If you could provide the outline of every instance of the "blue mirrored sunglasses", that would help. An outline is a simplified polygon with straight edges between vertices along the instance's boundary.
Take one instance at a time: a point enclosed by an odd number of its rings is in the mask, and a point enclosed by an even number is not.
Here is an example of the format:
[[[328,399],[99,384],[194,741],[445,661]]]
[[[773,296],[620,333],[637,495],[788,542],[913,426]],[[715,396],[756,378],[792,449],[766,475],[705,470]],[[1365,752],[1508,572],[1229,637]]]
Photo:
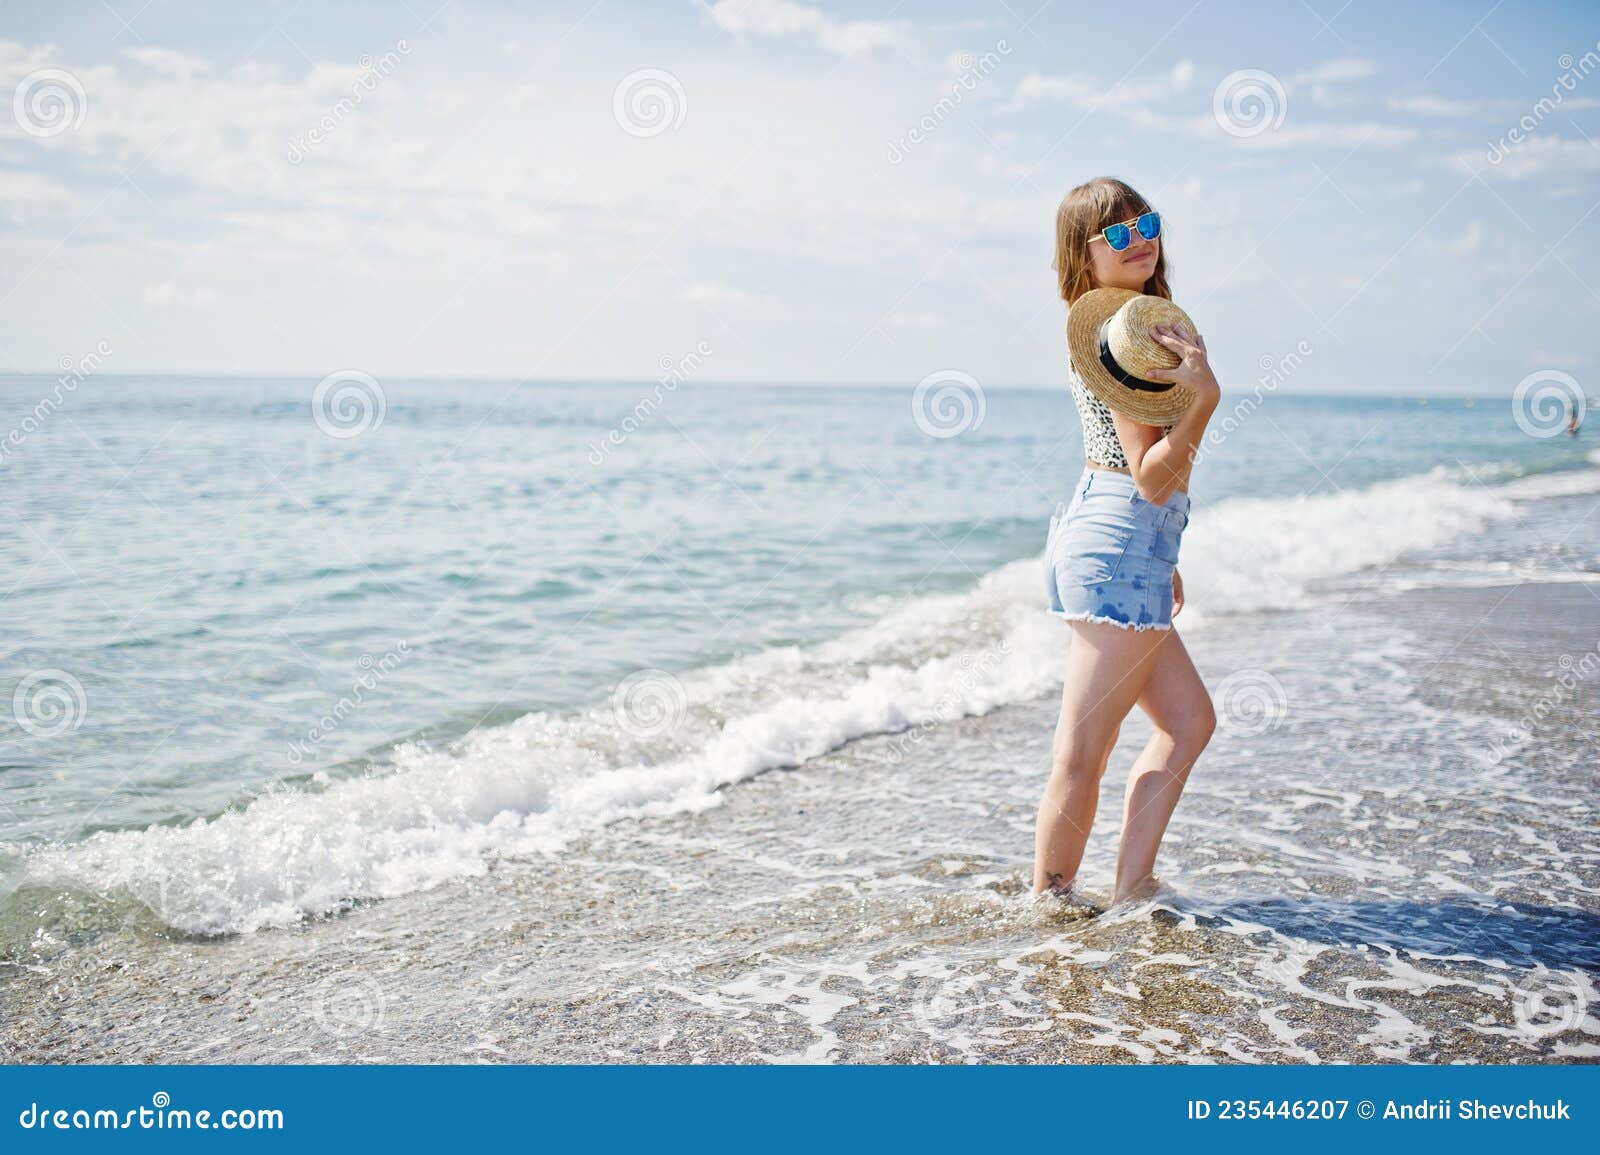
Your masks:
[[[1129,222],[1116,223],[1106,227],[1099,236],[1091,236],[1090,241],[1103,238],[1113,251],[1119,252],[1127,249],[1131,242],[1132,236],[1131,223],[1146,240],[1156,239],[1160,235],[1161,227],[1160,213],[1152,211],[1143,214]]]

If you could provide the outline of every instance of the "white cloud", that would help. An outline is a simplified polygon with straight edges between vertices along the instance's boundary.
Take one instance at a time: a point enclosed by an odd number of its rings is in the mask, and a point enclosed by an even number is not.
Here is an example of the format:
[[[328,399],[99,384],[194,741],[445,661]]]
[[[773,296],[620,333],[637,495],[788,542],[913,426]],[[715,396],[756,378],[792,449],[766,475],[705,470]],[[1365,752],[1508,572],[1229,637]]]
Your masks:
[[[1291,75],[1287,82],[1293,84],[1329,84],[1344,83],[1369,78],[1377,73],[1377,64],[1366,58],[1347,57],[1330,60],[1314,67]]]
[[[690,303],[712,305],[726,304],[741,305],[750,302],[750,295],[743,290],[736,287],[704,282],[689,285],[680,295],[680,299]]]
[[[1112,83],[1091,74],[1079,72],[1050,75],[1030,72],[1019,80],[1013,95],[1013,108],[1057,103],[1085,109],[1103,108],[1110,113],[1128,118],[1136,117],[1151,106],[1168,101],[1174,94],[1188,90],[1192,84],[1195,69],[1190,61],[1177,62],[1166,74],[1150,77],[1128,78]]]
[[[1100,82],[1094,77],[1080,73],[1049,75],[1029,72],[1020,79],[1014,91],[1014,103],[1017,108],[1053,103],[1067,104],[1082,108],[1095,106],[1102,93]]]
[[[1485,234],[1483,223],[1473,219],[1460,234],[1455,236],[1445,236],[1436,238],[1426,234],[1418,238],[1416,242],[1419,248],[1441,253],[1464,255],[1476,252],[1481,249]]]
[[[1370,122],[1310,122],[1292,115],[1277,127],[1245,138],[1224,133],[1211,110],[1211,92],[1183,96],[1193,80],[1193,66],[1183,60],[1166,75],[1111,84],[1085,72],[1048,75],[1029,73],[1019,80],[1010,106],[1014,112],[1041,105],[1061,104],[1125,121],[1149,130],[1214,141],[1218,138],[1235,147],[1268,151],[1289,148],[1353,148],[1359,145],[1392,149],[1415,141],[1419,133],[1409,127]],[[1326,75],[1362,75],[1361,62],[1345,60],[1338,68],[1324,66]],[[1205,111],[1167,111],[1174,104],[1186,110],[1203,103]]]
[[[1238,147],[1260,149],[1266,151],[1291,148],[1322,148],[1347,150],[1366,147],[1397,148],[1417,142],[1420,134],[1413,128],[1377,122],[1339,123],[1328,122],[1305,124],[1292,121],[1253,137],[1233,139]]]
[[[935,330],[949,325],[949,319],[942,314],[927,312],[905,311],[895,311],[886,322],[891,328],[917,330]]]
[[[1451,100],[1431,95],[1424,94],[1408,97],[1391,97],[1387,103],[1391,110],[1414,113],[1418,115],[1443,118],[1468,116],[1474,114],[1481,106],[1476,102],[1461,100]]]
[[[161,308],[175,307],[182,308],[205,308],[217,303],[218,297],[216,291],[207,286],[197,286],[192,289],[186,289],[170,281],[146,284],[142,293],[144,303]]]
[[[21,204],[30,204],[41,207],[56,206],[77,201],[70,186],[42,173],[16,170],[0,170],[0,203],[12,209]]]
[[[1417,192],[1452,194],[1462,185],[1426,168],[1471,137],[1396,156],[1442,124],[1387,104],[1372,63],[1328,62],[1298,73],[1277,57],[1151,61],[1115,84],[1143,50],[1131,40],[1076,54],[1086,18],[1057,6],[1041,13],[1029,37],[1008,18],[993,35],[1011,37],[1006,68],[897,166],[884,149],[929,112],[929,93],[949,91],[950,51],[973,39],[970,29],[846,19],[831,0],[620,11],[602,5],[533,72],[503,45],[555,45],[575,14],[547,6],[450,8],[433,36],[354,8],[347,26],[293,36],[319,58],[311,67],[280,37],[265,40],[259,59],[237,61],[243,33],[171,48],[61,48],[0,42],[0,93],[36,68],[68,68],[89,93],[82,127],[39,141],[0,115],[0,261],[11,296],[0,313],[0,360],[49,366],[85,325],[129,327],[127,369],[283,371],[352,363],[376,373],[636,376],[666,350],[716,336],[715,377],[734,380],[916,380],[941,364],[970,364],[988,380],[1059,381],[1059,330],[1048,231],[1060,192],[1095,173],[1115,172],[1158,199],[1168,218],[1177,289],[1215,329],[1218,360],[1248,371],[1252,342],[1289,347],[1323,316],[1337,315],[1345,356],[1319,345],[1318,372],[1330,387],[1359,378],[1377,356],[1424,375],[1437,357],[1388,342],[1393,311],[1420,277],[1478,317],[1539,254],[1489,289],[1482,274],[1503,243],[1504,207],[1474,181],[1404,262],[1385,263],[1435,206],[1418,207]],[[1498,189],[1520,215],[1559,209],[1572,224],[1594,198],[1595,161],[1579,141],[1529,141],[1505,161],[1502,177],[1546,169],[1552,177]],[[1227,137],[1213,118],[1213,85],[1238,64],[1266,65],[1292,86],[1286,121],[1254,138]],[[645,66],[671,71],[687,95],[682,125],[646,140],[616,122],[613,95],[622,78]],[[351,93],[361,58],[404,33],[415,49],[295,164],[287,149]],[[1485,323],[1497,343],[1516,319],[1548,347],[1563,348],[1565,330],[1535,309],[1548,274],[1570,295],[1570,275],[1549,261]],[[1487,80],[1464,93],[1512,123],[1528,103]],[[1361,93],[1360,111],[1320,112],[1313,88],[1332,101]],[[872,52],[872,67],[837,67],[827,53]],[[1444,349],[1460,337],[1454,314],[1431,337]],[[1575,269],[1592,243],[1580,228],[1568,241]],[[1381,73],[1402,74],[1409,50],[1396,45]],[[1238,236],[1264,242],[1244,263]]]
[[[1345,86],[1375,75],[1378,66],[1372,61],[1364,58],[1346,57],[1331,60],[1309,69],[1290,75],[1284,83],[1291,98],[1303,97],[1318,107],[1337,107],[1367,104],[1369,100],[1363,95],[1346,91]]]
[[[911,40],[910,25],[902,21],[841,20],[827,14],[818,8],[786,0],[721,0],[708,4],[702,1],[700,7],[717,27],[735,34],[769,38],[798,38],[811,40],[827,50],[842,56],[910,45]]]
[[[122,55],[160,74],[182,80],[192,76],[210,71],[211,65],[204,59],[179,51],[154,46],[143,45],[123,49]]]

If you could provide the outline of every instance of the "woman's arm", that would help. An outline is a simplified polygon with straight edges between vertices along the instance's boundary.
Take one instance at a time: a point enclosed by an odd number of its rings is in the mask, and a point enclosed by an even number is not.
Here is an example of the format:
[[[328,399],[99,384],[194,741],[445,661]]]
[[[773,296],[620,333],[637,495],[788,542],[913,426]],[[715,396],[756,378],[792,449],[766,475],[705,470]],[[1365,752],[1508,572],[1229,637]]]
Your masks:
[[[1161,427],[1147,424],[1113,411],[1113,421],[1127,457],[1131,473],[1140,495],[1154,504],[1163,504],[1174,491],[1186,489],[1192,466],[1211,416],[1220,402],[1220,388],[1209,365],[1203,337],[1190,336],[1174,326],[1156,326],[1150,331],[1154,338],[1181,356],[1180,364],[1173,369],[1149,371],[1149,380],[1170,382],[1190,388],[1196,395],[1192,404],[1175,423],[1170,433],[1163,435]]]

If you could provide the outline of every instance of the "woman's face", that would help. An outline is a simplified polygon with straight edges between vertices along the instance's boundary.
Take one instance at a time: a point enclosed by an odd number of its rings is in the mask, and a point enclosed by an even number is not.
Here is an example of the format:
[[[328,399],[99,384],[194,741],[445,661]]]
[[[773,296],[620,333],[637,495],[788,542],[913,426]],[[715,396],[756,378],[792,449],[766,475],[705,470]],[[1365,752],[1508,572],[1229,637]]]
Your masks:
[[[1131,244],[1121,252],[1113,251],[1102,235],[1096,233],[1089,243],[1090,271],[1096,287],[1125,289],[1141,291],[1155,270],[1160,251],[1160,237],[1149,241],[1135,229],[1131,229]]]

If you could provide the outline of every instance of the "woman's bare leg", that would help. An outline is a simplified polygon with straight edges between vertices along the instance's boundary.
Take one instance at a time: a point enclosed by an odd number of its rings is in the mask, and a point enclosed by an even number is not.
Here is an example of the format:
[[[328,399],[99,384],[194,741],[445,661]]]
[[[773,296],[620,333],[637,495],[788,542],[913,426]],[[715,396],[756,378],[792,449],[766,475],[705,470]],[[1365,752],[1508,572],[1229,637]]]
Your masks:
[[[1154,723],[1154,732],[1130,772],[1126,792],[1114,898],[1116,902],[1139,895],[1150,884],[1158,849],[1192,766],[1214,733],[1216,722],[1212,701],[1175,629],[1169,632],[1169,643],[1158,650],[1137,702]]]
[[[1033,892],[1066,889],[1076,877],[1098,802],[1099,783],[1122,722],[1138,698],[1167,631],[1126,629],[1105,623],[1069,622],[1073,635],[1069,652],[1061,710],[1053,744],[1051,773],[1038,812]]]

